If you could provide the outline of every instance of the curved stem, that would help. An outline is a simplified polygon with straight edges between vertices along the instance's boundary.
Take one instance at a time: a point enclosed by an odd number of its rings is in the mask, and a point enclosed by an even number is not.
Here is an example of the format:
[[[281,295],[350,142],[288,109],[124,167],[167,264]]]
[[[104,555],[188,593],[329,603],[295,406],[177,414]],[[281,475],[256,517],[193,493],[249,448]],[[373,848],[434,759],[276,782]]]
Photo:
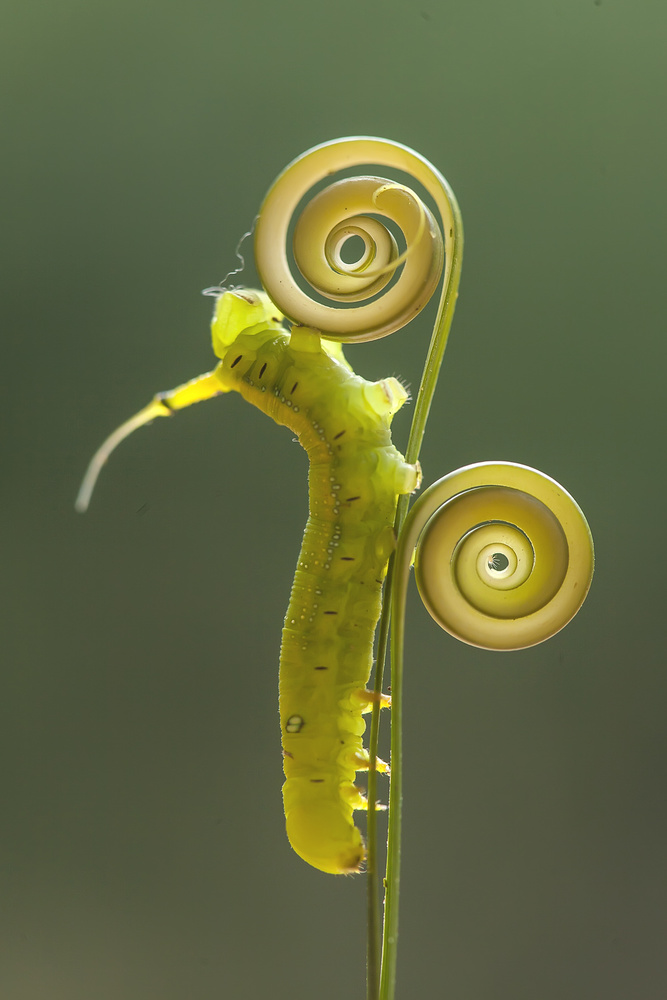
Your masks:
[[[442,183],[451,209],[452,225],[446,245],[450,259],[447,263],[442,294],[426,361],[424,368],[405,455],[407,463],[415,463],[418,459],[429,412],[439,375],[440,369],[452,322],[458,294],[461,272],[463,245],[463,231],[461,213],[453,192],[443,176]],[[407,497],[401,524],[407,512]]]

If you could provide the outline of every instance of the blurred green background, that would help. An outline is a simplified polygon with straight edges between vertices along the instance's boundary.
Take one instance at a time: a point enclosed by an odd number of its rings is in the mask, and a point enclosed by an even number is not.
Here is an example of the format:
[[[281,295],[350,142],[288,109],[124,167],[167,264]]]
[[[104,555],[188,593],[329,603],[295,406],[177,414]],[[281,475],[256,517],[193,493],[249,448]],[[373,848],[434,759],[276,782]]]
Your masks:
[[[438,630],[415,597],[410,611],[406,716],[406,820],[398,996],[479,1000],[648,999],[665,997],[666,794],[664,502],[665,298],[665,4],[656,0],[363,0],[316,3],[29,0],[6,11],[2,37],[4,246],[2,527],[3,601],[0,995],[7,1000],[178,1000],[363,997],[364,878],[336,879],[311,870],[290,851],[283,833],[277,691],[280,630],[306,513],[306,457],[285,432],[236,397],[224,398],[138,433],[111,459],[85,518],[71,506],[87,461],[107,433],[154,395],[212,366],[207,329],[212,302],[199,294],[234,265],[234,250],[274,176],[296,155],[319,141],[348,134],[385,135],[418,149],[447,175],[462,204],[467,238],[461,298],[423,453],[426,482],[473,460],[506,459],[537,466],[563,483],[586,510],[597,545],[597,571],[590,597],[574,623],[548,643],[520,653],[493,654],[466,647]],[[416,386],[430,328],[427,315],[410,332],[347,352],[365,376],[400,375]],[[404,446],[409,413],[396,420],[396,444]]]

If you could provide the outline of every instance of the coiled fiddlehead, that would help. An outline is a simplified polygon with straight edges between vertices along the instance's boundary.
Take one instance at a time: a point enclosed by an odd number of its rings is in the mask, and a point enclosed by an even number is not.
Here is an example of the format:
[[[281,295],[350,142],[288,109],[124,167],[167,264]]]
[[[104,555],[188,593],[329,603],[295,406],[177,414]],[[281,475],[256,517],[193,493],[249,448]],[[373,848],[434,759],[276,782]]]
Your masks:
[[[422,599],[433,618],[451,634],[468,643],[488,649],[502,650],[521,649],[546,640],[566,625],[577,612],[589,590],[594,564],[592,537],[583,512],[564,488],[543,473],[522,465],[501,462],[475,464],[449,474],[428,488],[413,506],[405,526],[397,559],[399,570],[405,578],[412,555],[416,548],[416,580]]]
[[[446,255],[445,285],[452,271],[454,240],[453,210],[444,179],[423,157],[406,147],[381,139],[363,137],[335,140],[310,150],[291,163],[275,181],[262,204],[255,233],[255,255],[258,272],[269,296],[291,321],[316,329],[329,339],[350,343],[381,338],[401,328],[423,308],[437,286]],[[433,198],[443,220],[444,234],[422,199],[407,186],[379,177],[366,175],[341,179],[313,196],[296,220],[293,242],[294,259],[299,270],[313,290],[327,301],[321,302],[300,287],[290,267],[287,244],[291,221],[303,197],[324,178],[361,165],[377,164],[410,174]],[[343,245],[352,235],[362,238],[364,250],[356,261],[347,264],[340,253]],[[402,254],[390,229],[375,214],[393,221],[402,232],[406,245]],[[385,288],[400,268],[400,273],[392,287]],[[364,302],[346,309],[346,303]]]

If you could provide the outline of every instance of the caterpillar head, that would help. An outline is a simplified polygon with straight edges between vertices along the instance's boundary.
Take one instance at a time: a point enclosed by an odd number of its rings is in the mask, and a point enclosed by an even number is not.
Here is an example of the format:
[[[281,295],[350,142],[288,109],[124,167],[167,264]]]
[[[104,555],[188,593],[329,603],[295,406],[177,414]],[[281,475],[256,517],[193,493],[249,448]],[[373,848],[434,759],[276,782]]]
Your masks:
[[[281,329],[282,314],[273,303],[265,292],[253,289],[244,289],[226,290],[217,298],[211,326],[213,349],[217,357],[222,358],[229,347],[244,330],[259,325],[266,326],[276,326]]]

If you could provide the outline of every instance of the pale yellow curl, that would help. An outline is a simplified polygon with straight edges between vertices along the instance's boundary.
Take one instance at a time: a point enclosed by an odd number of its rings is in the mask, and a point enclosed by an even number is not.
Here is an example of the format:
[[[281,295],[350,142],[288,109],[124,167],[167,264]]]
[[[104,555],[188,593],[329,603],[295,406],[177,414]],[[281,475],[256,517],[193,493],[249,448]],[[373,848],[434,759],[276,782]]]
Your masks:
[[[404,585],[412,554],[416,550],[416,579],[421,596],[432,617],[447,631],[467,643],[489,649],[519,649],[539,643],[562,629],[578,611],[589,589],[594,563],[592,536],[582,511],[567,491],[551,478],[531,468],[517,464],[498,462],[467,466],[448,475],[429,488],[414,505],[406,521],[397,558],[397,569]]]
[[[389,140],[365,137],[338,139],[313,148],[292,162],[274,182],[261,208],[255,231],[255,256],[259,276],[270,297],[291,321],[320,330],[329,339],[347,342],[379,339],[403,327],[424,307],[435,290],[445,263],[445,286],[451,274],[456,224],[447,183],[435,167],[413,150]],[[321,303],[299,287],[291,271],[287,253],[288,231],[293,216],[304,196],[323,179],[350,168],[377,164],[397,170],[415,179],[432,196],[441,217],[442,232],[429,208],[410,187],[380,177],[365,175],[338,180],[311,198],[296,221],[293,243],[294,258],[301,274],[314,291],[334,304]],[[364,248],[356,261],[347,264],[340,251],[351,236],[361,237]],[[407,248],[401,255],[389,228],[373,214],[393,221],[403,233]],[[386,287],[400,267],[396,282],[375,298]],[[346,309],[344,303],[364,302]]]

